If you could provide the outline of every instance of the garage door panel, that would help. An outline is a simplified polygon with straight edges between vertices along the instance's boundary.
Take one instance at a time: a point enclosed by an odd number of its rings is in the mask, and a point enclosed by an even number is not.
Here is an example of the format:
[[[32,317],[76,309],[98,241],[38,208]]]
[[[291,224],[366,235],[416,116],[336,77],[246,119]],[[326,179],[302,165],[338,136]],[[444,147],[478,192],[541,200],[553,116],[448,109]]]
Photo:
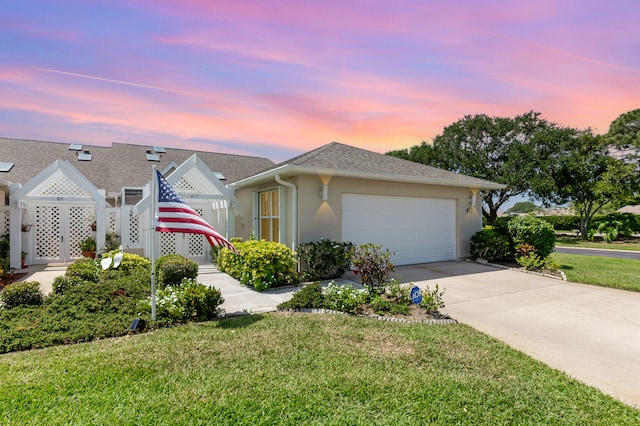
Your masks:
[[[411,197],[379,196],[352,194],[344,194],[342,218],[343,226],[343,240],[357,244],[372,243],[379,244],[395,253],[391,260],[397,265],[430,262],[455,259],[456,248],[455,241],[455,200]]]

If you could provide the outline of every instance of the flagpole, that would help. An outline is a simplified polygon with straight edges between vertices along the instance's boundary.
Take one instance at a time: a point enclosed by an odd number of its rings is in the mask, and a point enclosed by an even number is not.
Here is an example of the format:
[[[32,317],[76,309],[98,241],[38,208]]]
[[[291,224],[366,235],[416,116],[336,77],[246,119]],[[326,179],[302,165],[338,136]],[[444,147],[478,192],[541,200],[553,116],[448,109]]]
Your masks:
[[[152,320],[156,321],[156,299],[155,276],[155,240],[156,242],[155,220],[157,197],[157,179],[156,166],[153,164],[153,174],[151,184],[151,210],[150,216],[151,220],[150,222],[151,238],[150,237],[151,245],[150,252],[151,268],[151,312]]]

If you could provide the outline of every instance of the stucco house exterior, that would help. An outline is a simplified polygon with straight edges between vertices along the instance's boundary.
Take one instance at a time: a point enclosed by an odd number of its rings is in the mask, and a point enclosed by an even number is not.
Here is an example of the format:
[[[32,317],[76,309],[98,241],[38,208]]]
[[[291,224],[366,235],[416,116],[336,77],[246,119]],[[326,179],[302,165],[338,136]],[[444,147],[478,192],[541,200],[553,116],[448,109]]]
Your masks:
[[[93,234],[101,248],[109,231],[118,234],[127,250],[148,256],[152,242],[156,244],[154,254],[179,253],[198,261],[208,260],[208,245],[201,235],[165,234],[153,239],[150,188],[153,166],[157,168],[183,199],[226,237],[255,237],[282,242],[295,250],[298,244],[322,239],[381,244],[393,252],[395,264],[410,264],[462,258],[469,255],[469,239],[481,226],[480,191],[503,188],[499,184],[450,172],[334,142],[279,164],[265,158],[169,148],[115,143],[108,147],[82,146],[59,143],[0,138],[0,205],[0,235],[9,233],[11,242],[10,267],[19,268],[21,252],[27,252],[28,263],[68,262],[81,256],[78,241]],[[96,232],[89,225],[96,221]]]

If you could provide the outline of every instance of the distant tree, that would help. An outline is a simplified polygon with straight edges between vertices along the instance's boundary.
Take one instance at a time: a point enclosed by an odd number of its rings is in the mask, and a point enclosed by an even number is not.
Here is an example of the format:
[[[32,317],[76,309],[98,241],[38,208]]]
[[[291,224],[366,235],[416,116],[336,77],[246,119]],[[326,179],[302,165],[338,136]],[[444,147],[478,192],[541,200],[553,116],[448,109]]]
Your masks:
[[[571,203],[580,218],[580,231],[583,238],[587,238],[588,225],[594,215],[600,211],[602,207],[618,199],[630,196],[638,186],[638,176],[635,166],[611,155],[606,138],[594,135],[590,130],[586,130],[569,139],[563,139],[557,144],[553,155],[547,155],[541,167],[545,170],[545,178],[541,180],[542,184],[536,187],[537,196],[547,204],[560,204]]]
[[[610,144],[611,144],[624,152],[630,152],[636,158],[640,157],[640,109],[636,109],[628,112],[621,115],[611,123],[610,128],[606,136]]]
[[[535,204],[534,202],[530,201],[522,201],[521,202],[517,202],[510,208],[505,212],[509,214],[526,213],[530,213],[539,210],[540,207]]]
[[[489,191],[483,194],[483,214],[489,224],[494,224],[499,208],[512,197],[530,192],[533,187],[547,188],[550,184],[536,181],[541,179],[539,155],[548,155],[553,151],[552,147],[540,147],[535,144],[548,143],[555,144],[557,139],[571,133],[541,118],[539,113],[532,111],[512,118],[491,117],[483,114],[468,116],[446,127],[441,135],[435,137],[432,144],[424,142],[409,149],[388,152],[389,155],[504,184],[506,188],[501,190]],[[547,135],[542,138],[535,138],[542,131]]]

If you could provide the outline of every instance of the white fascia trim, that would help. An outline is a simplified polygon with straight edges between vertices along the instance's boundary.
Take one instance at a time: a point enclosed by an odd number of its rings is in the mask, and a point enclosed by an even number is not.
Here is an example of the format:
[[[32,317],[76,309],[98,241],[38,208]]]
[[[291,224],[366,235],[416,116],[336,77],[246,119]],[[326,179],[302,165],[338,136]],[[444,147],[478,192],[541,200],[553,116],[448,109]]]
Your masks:
[[[409,183],[426,184],[455,187],[471,188],[475,188],[483,190],[497,190],[506,188],[506,185],[480,180],[461,181],[453,179],[446,179],[415,176],[347,171],[323,168],[312,168],[303,166],[285,165],[238,181],[230,185],[236,188],[241,188],[269,181],[274,179],[276,174],[282,177],[306,174],[315,174],[319,175],[355,178],[392,182]]]

